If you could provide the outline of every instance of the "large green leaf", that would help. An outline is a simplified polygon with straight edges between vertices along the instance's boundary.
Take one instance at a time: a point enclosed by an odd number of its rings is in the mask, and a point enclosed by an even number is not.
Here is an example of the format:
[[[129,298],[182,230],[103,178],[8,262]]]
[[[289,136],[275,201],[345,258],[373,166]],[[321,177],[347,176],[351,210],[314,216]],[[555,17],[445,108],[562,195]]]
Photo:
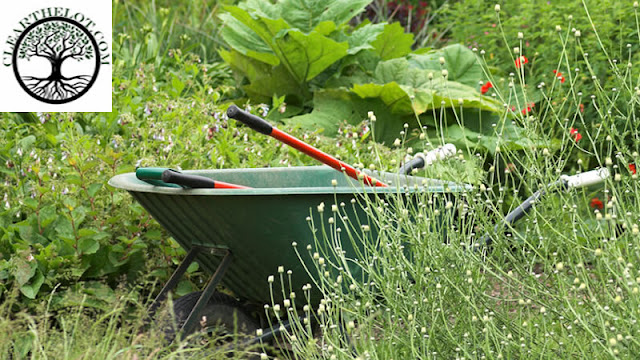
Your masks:
[[[275,39],[276,46],[274,49],[284,64],[289,70],[298,83],[302,83],[311,80],[336,61],[347,55],[348,44],[345,42],[339,43],[315,31],[306,34],[298,30],[291,29],[287,31],[282,31]]]
[[[271,19],[267,17],[255,17],[245,10],[239,7],[233,6],[225,6],[224,9],[228,11],[232,16],[234,18],[245,26],[250,29],[261,38],[264,42],[266,44],[273,49],[274,45],[274,38],[280,31],[291,28],[282,18]],[[236,32],[242,32],[242,29],[235,29]],[[233,23],[229,25],[233,27]]]
[[[31,299],[35,299],[36,296],[41,287],[44,282],[44,276],[39,269],[31,279],[29,283],[20,286],[20,290],[27,298]]]
[[[247,11],[251,12],[257,16],[273,19],[277,19],[281,17],[281,8],[277,4],[273,4],[269,1],[261,0],[247,0],[239,4],[239,7]]]
[[[439,73],[444,69],[448,70],[448,80],[455,81],[473,87],[477,86],[478,82],[483,80],[484,76],[481,65],[476,56],[472,51],[460,44],[453,44],[441,49],[430,51],[424,54],[412,54],[408,56],[409,66],[415,68],[425,70],[429,70]],[[440,57],[445,60],[444,64],[440,64]]]
[[[411,47],[414,41],[414,37],[412,33],[404,33],[404,28],[397,22],[390,24],[386,24],[383,31],[372,44],[376,53],[384,60],[387,60],[405,56],[411,52]]]
[[[348,53],[349,55],[353,55],[363,50],[374,49],[372,44],[383,31],[386,24],[367,24],[354,30],[348,38],[348,42],[349,46]]]
[[[473,87],[454,81],[450,81],[442,77],[440,72],[434,74],[433,70],[411,67],[409,61],[403,58],[379,62],[375,72],[375,83],[363,84],[355,84],[351,90],[363,98],[369,98],[378,97],[391,108],[394,113],[400,114],[415,113],[419,115],[430,109],[457,107],[474,108],[497,112],[503,111],[497,100],[482,95]]]
[[[330,89],[316,92],[314,96],[314,109],[311,113],[290,118],[285,121],[289,124],[297,125],[312,132],[323,128],[325,136],[335,136],[338,129],[344,123],[355,125],[366,119],[369,111],[373,111],[377,118],[375,125],[375,140],[390,146],[396,138],[400,137],[400,131],[404,130],[404,123],[409,124],[411,128],[417,128],[419,124],[414,114],[401,115],[393,113],[389,107],[378,98],[372,98],[364,99],[345,89]],[[424,115],[420,118],[423,124],[433,122],[429,115]]]
[[[332,21],[337,25],[341,25],[347,22],[353,17],[363,11],[366,6],[370,3],[370,0],[327,0],[323,1],[313,0],[282,0],[275,5],[280,9],[280,14],[285,21],[292,27],[300,29],[302,32],[309,33],[320,23],[324,21]]]
[[[267,102],[275,95],[280,96],[284,95],[307,96],[306,89],[302,89],[288,71],[282,64],[274,67],[251,58],[233,50],[229,51],[222,50],[220,53],[221,57],[234,69],[245,75],[249,81],[248,85],[244,86],[244,89],[250,96],[258,101]]]
[[[280,60],[273,52],[269,45],[256,33],[247,26],[229,14],[221,14],[220,17],[223,21],[225,25],[221,31],[222,37],[233,49],[245,55],[274,66],[279,64]]]
[[[392,113],[399,114],[412,114],[414,111],[409,95],[397,82],[391,82],[383,85],[379,84],[372,84],[354,85],[352,91],[362,98],[379,98],[383,101],[385,105],[389,107]]]
[[[314,94],[314,108],[312,112],[307,114],[292,117],[286,120],[287,123],[298,125],[308,130],[317,129],[324,129],[324,134],[328,136],[335,136],[340,123],[346,122],[350,124],[355,124],[359,122],[363,119],[355,110],[352,105],[352,96],[348,91],[341,89],[331,89],[329,90],[319,91]]]

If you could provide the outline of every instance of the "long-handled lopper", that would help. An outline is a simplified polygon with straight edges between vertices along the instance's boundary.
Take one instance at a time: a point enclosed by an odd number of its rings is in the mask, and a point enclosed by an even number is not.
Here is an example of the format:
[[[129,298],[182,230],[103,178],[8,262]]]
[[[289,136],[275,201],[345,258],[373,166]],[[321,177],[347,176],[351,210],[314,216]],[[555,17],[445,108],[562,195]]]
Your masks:
[[[268,135],[302,152],[339,171],[344,172],[353,179],[359,180],[363,180],[365,184],[372,186],[387,187],[385,183],[370,176],[364,173],[326,153],[274,127],[266,121],[259,117],[244,111],[232,104],[227,111],[227,116],[243,123],[252,129],[263,134]]]

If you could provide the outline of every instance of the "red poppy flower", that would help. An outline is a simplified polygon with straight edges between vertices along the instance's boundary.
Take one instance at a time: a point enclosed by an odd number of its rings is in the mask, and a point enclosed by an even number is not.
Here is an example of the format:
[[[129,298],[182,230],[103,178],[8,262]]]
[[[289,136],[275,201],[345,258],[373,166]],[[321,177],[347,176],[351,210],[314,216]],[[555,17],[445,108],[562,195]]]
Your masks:
[[[633,163],[628,165],[630,171],[634,176],[636,173],[636,165]]]
[[[582,136],[576,128],[571,128],[570,131],[570,135],[577,143],[582,137]]]
[[[551,71],[555,74],[556,78],[558,78],[562,84],[563,83],[565,82],[565,78],[566,77],[562,76],[562,73],[557,71],[558,70],[555,70]]]
[[[602,210],[604,206],[603,202],[596,197],[595,197],[590,201],[589,205],[590,207],[595,209],[596,208],[600,210]]]
[[[528,63],[529,62],[526,56],[520,56],[515,60],[515,64],[516,68],[520,68],[523,65]]]
[[[487,81],[481,88],[481,94],[483,94],[483,95],[487,93],[489,89],[493,87],[492,83],[489,81]]]
[[[526,114],[532,111],[532,110],[535,106],[535,103],[529,103],[527,107],[521,110],[522,114]]]

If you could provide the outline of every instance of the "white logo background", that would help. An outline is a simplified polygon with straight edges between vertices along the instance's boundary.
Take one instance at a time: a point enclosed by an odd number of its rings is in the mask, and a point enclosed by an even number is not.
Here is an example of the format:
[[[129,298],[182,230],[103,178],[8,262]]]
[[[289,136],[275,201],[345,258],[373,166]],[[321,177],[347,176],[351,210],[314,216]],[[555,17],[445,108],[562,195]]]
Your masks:
[[[112,5],[111,0],[94,0],[90,1],[68,0],[23,0],[4,7],[0,13],[0,52],[2,59],[0,66],[0,112],[112,112]],[[97,78],[92,86],[85,94],[70,102],[62,104],[50,104],[36,99],[27,93],[20,85],[15,76],[11,59],[13,50],[9,39],[15,41],[21,32],[37,21],[29,15],[37,11],[36,20],[45,17],[54,16],[58,7],[58,16],[66,14],[73,20],[73,15],[81,13],[75,18],[93,34],[100,32],[95,38],[98,42],[105,41],[108,45],[108,57],[102,61]],[[19,69],[44,76],[49,72],[47,61],[41,58],[34,58],[28,62],[21,60]],[[81,71],[88,63],[75,62],[63,66],[73,66],[75,71]],[[42,10],[50,8],[51,12],[45,10],[43,17]],[[106,56],[101,52],[100,57]]]

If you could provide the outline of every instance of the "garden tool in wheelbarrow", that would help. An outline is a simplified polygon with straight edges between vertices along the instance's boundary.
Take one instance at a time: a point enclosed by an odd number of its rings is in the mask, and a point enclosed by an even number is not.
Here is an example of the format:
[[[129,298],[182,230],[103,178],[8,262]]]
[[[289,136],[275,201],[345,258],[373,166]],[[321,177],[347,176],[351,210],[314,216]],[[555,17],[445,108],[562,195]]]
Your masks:
[[[610,172],[606,167],[570,176],[568,175],[562,175],[560,179],[535,192],[513,210],[507,214],[499,224],[495,225],[494,232],[498,232],[503,229],[507,228],[528,214],[536,202],[549,192],[559,191],[585,187],[598,184],[603,182],[610,176]],[[418,169],[430,164],[435,160],[455,154],[455,147],[451,144],[447,144],[426,155],[420,153],[415,155],[414,158],[406,162],[401,168],[399,172],[403,174],[409,174]],[[485,233],[480,240],[474,243],[475,249],[487,249],[491,245],[493,241],[489,233]]]
[[[144,167],[136,169],[136,177],[141,180],[153,185],[180,188],[206,188],[229,189],[247,189],[250,187],[219,181],[217,181],[207,177],[193,174],[184,174],[174,169],[151,167]]]
[[[227,116],[243,123],[252,129],[258,132],[272,137],[302,152],[327,165],[337,170],[345,173],[350,177],[357,180],[362,180],[366,184],[371,186],[388,187],[386,184],[364,173],[326,153],[274,127],[266,121],[259,117],[242,110],[235,105],[231,105],[227,111]]]
[[[516,222],[527,215],[537,201],[549,192],[562,191],[567,191],[574,189],[586,187],[602,183],[611,175],[607,168],[601,168],[574,175],[562,175],[560,179],[535,192],[524,201],[517,207],[506,215],[502,221],[493,228],[496,233],[511,226]],[[489,233],[486,233],[480,240],[474,243],[475,249],[482,249],[486,251],[491,245],[493,241]]]

